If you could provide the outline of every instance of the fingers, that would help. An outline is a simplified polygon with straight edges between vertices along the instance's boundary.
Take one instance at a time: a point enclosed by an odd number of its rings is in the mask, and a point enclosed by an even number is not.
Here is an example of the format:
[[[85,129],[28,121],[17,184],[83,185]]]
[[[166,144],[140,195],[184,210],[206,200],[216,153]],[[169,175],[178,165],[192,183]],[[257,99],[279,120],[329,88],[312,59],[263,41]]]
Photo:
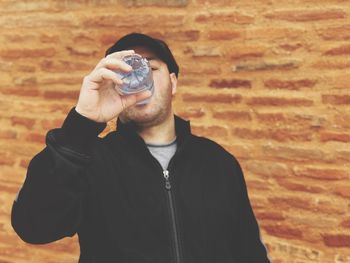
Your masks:
[[[133,50],[125,50],[123,51],[119,51],[112,53],[108,55],[100,61],[100,62],[96,67],[96,68],[103,67],[110,67],[113,69],[119,68],[125,71],[129,71],[133,68],[130,66],[122,60],[123,58],[124,57],[128,55],[135,54],[135,51]]]
[[[122,85],[123,83],[123,82],[116,74],[116,73],[106,68],[100,68],[98,69],[93,71],[88,77],[89,80],[96,83],[100,83],[104,81],[109,80],[113,81],[115,84]]]
[[[104,58],[99,62],[95,68],[95,70],[101,68],[116,69],[128,72],[132,70],[132,67],[123,61],[119,59],[113,58]]]
[[[151,96],[152,94],[152,92],[148,90],[142,92],[128,95],[121,96],[123,110],[133,105],[137,102],[147,98]]]
[[[118,58],[120,59],[124,57],[125,56],[130,55],[135,53],[135,51],[133,50],[124,50],[122,51],[118,51],[110,54],[105,57],[108,58]]]
[[[99,62],[94,69],[86,78],[89,81],[95,82],[95,83],[99,84],[104,81],[109,80],[119,85],[123,85],[123,82],[113,70],[118,70],[128,72],[132,70],[132,67],[126,63],[122,59],[123,57],[129,55],[136,53],[134,50],[123,50],[125,51],[120,51],[112,53],[108,55]],[[100,86],[95,86],[97,90]]]

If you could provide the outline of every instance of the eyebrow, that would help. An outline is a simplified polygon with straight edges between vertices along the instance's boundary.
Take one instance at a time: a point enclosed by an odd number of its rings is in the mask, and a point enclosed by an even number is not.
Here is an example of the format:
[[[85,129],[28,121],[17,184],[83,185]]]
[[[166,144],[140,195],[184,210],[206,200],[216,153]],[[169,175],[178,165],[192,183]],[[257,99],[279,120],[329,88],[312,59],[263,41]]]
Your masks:
[[[149,61],[153,60],[157,60],[159,58],[153,57],[147,57],[145,58]]]

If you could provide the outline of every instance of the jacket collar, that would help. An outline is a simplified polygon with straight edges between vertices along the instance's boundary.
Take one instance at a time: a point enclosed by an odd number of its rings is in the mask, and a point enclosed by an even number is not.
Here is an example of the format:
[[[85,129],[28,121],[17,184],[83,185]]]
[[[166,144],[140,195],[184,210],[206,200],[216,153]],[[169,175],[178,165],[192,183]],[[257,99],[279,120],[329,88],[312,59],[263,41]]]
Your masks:
[[[118,118],[116,122],[117,127],[117,131],[128,139],[135,142],[137,141],[140,143],[141,141],[144,145],[145,144],[144,140],[142,138],[136,131],[136,127],[134,123],[124,123]],[[175,114],[174,113],[175,125],[175,132],[177,137],[177,141],[180,145],[184,140],[184,139],[190,135],[191,135],[191,128],[190,121],[185,120]]]

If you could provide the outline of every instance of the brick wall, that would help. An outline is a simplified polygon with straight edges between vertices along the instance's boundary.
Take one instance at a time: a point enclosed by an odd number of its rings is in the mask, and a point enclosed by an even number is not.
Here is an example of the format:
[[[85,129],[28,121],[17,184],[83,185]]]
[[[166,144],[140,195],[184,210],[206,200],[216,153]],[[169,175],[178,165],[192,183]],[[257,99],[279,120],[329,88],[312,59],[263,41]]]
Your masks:
[[[79,251],[77,236],[46,245],[35,246],[24,244],[14,233],[9,222],[11,205],[19,188],[24,181],[27,165],[31,158],[44,147],[45,134],[50,129],[60,126],[68,111],[76,103],[82,79],[103,56],[105,49],[121,36],[132,31],[140,31],[166,39],[180,64],[179,87],[174,104],[176,113],[191,120],[194,133],[210,137],[221,144],[238,158],[245,172],[250,198],[261,229],[261,233],[274,263],[307,262],[350,262],[350,164],[350,73],[350,6],[348,1],[338,0],[241,0],[206,0],[83,0],[67,1],[57,0],[19,1],[0,1],[0,185],[0,262],[77,262]],[[115,127],[111,121],[102,136]]]

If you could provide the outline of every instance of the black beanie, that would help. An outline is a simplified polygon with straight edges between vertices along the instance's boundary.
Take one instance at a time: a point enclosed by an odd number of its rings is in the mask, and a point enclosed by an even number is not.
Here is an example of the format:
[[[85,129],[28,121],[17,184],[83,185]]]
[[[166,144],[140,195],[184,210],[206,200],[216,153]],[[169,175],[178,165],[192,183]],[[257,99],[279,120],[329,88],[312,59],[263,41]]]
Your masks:
[[[143,46],[148,48],[154,52],[158,57],[162,61],[167,64],[168,69],[170,73],[175,73],[176,77],[178,77],[179,69],[175,59],[170,50],[167,44],[163,41],[159,39],[153,38],[147,35],[140,33],[131,33],[126,35],[121,38],[106,51],[105,56],[106,56],[114,52],[125,50],[133,46]]]

